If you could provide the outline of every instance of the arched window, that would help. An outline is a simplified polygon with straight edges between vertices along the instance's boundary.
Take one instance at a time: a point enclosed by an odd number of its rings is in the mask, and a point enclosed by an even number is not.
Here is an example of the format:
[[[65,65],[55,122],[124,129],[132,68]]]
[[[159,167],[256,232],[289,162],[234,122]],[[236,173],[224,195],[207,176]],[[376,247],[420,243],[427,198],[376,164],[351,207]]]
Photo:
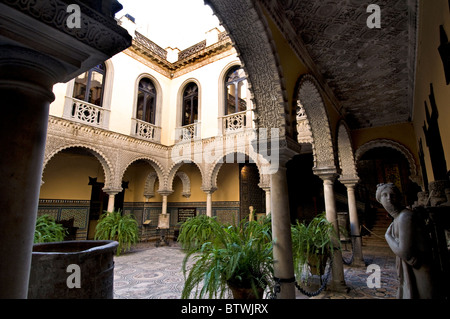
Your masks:
[[[156,100],[156,90],[154,85],[150,79],[146,78],[142,78],[139,83],[138,92],[137,104],[136,115],[136,119],[144,121],[155,125]]]
[[[247,107],[247,79],[244,71],[241,67],[237,66],[229,70],[225,78],[225,115],[246,111]]]
[[[182,126],[193,124],[198,121],[198,86],[194,83],[189,83],[186,87],[183,93],[183,97],[182,120]]]
[[[73,95],[74,98],[96,105],[101,107],[103,98],[104,86],[105,80],[106,68],[104,63],[101,63],[88,71],[84,73],[79,75],[75,80]]]

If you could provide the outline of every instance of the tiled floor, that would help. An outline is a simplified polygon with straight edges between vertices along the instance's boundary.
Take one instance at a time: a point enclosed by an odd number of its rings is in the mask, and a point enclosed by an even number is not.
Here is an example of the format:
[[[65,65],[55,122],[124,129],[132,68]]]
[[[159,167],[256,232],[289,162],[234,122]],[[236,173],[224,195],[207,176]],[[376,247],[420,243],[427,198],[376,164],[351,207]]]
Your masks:
[[[184,253],[175,245],[156,248],[152,243],[137,245],[132,251],[115,258],[114,283],[114,299],[179,299],[183,288],[184,278],[181,268]],[[395,267],[395,257],[389,249],[384,247],[363,247],[364,259],[367,265],[374,264],[380,266],[381,274],[381,288],[369,288],[366,281],[372,272],[366,273],[367,267],[359,268],[344,266],[344,274],[346,285],[350,291],[346,293],[337,293],[325,290],[313,299],[395,299],[398,284]],[[308,298],[297,290],[297,298],[302,299]],[[343,252],[344,258],[349,259],[349,252]]]

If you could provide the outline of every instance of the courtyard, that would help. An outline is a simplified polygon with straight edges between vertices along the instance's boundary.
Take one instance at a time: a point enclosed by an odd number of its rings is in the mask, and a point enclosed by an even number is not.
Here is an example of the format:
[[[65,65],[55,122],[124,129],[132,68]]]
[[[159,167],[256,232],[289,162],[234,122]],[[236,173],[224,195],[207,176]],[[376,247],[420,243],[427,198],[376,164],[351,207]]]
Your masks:
[[[115,258],[114,283],[114,299],[180,299],[184,283],[184,276],[181,268],[184,254],[177,243],[170,242],[170,246],[156,247],[153,242],[137,244],[132,250]],[[349,289],[348,293],[338,293],[326,290],[311,299],[395,299],[398,285],[395,266],[395,257],[388,247],[382,246],[363,246],[364,259],[367,266],[373,264],[380,266],[380,288],[369,288],[367,282],[372,272],[365,267],[352,267],[344,264],[344,273],[346,284]],[[303,295],[297,288],[296,293],[296,299],[305,299],[310,298]],[[344,260],[350,260],[351,252],[344,249],[343,254]]]

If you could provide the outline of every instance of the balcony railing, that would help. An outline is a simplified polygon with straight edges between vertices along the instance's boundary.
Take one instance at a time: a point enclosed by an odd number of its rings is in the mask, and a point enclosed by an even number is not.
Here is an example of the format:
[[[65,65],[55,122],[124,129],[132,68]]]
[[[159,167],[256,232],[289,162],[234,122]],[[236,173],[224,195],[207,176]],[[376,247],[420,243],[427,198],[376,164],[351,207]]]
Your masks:
[[[221,117],[222,119],[222,125],[223,131],[224,133],[237,131],[245,129],[247,124],[247,114],[246,116],[247,111],[246,111],[235,113]]]
[[[110,110],[101,107],[75,98],[70,97],[66,97],[67,99],[64,112],[64,117],[71,120],[81,123],[99,127],[104,128],[108,128],[109,120]]]
[[[185,141],[200,137],[200,124],[198,121],[197,123],[186,125],[176,129],[176,139],[179,141]]]
[[[150,141],[159,143],[161,139],[161,127],[159,127],[150,123],[141,120],[135,119],[133,119],[133,127],[134,129],[133,134],[137,137],[139,137]]]

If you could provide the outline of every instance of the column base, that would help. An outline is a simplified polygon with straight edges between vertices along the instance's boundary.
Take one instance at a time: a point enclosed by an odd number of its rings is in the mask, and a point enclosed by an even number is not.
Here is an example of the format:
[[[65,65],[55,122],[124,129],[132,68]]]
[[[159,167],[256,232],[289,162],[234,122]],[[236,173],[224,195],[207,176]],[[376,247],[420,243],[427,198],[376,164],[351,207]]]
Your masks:
[[[350,289],[345,283],[346,282],[339,281],[337,282],[331,281],[328,287],[327,288],[328,291],[339,293],[347,293],[351,290]]]

